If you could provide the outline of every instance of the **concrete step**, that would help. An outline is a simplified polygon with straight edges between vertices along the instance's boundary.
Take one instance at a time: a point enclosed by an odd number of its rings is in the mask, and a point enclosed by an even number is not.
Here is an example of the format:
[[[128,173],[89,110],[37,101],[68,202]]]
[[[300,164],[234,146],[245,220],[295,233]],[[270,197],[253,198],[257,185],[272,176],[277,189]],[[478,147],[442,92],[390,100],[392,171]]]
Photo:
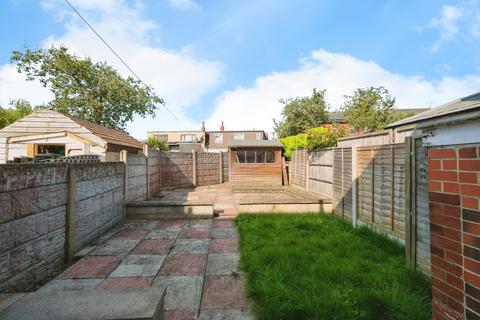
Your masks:
[[[214,213],[213,203],[196,202],[174,203],[167,203],[160,201],[141,201],[127,204],[126,209],[126,219],[155,219],[168,218],[166,219],[175,218],[212,218]]]
[[[157,288],[143,288],[141,289],[84,290],[74,291],[57,291],[45,293],[41,291],[30,293],[26,295],[12,304],[0,313],[0,319],[5,320],[43,320],[62,319],[66,320],[81,319],[95,319],[100,320],[107,319],[130,320],[137,319],[160,320],[164,319],[164,291]]]

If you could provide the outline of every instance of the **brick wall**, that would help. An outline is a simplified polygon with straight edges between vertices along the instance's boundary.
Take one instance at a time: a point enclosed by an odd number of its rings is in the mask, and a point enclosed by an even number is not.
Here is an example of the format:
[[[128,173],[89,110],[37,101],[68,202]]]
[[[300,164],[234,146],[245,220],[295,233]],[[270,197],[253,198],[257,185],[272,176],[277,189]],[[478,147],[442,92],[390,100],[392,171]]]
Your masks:
[[[161,187],[170,187],[193,186],[193,160],[192,153],[177,153],[170,152],[166,153],[162,153],[160,163],[160,173],[161,181],[160,183]]]
[[[463,146],[448,148],[431,148],[428,152],[429,176],[429,193],[432,287],[433,302],[433,319],[439,320],[450,319],[480,319],[480,209],[479,205],[480,195],[480,146]]]
[[[76,170],[76,193],[75,224],[75,251],[79,250],[111,228],[123,218],[123,208],[124,196],[123,191],[124,167],[123,163],[118,162],[116,163],[77,164],[70,166]]]
[[[128,179],[127,186],[127,201],[138,201],[147,199],[147,158],[143,155],[128,153],[127,156],[127,175]]]
[[[203,186],[217,184],[221,184],[220,177],[220,168],[221,154],[217,153],[197,152],[199,153],[195,153],[196,161],[196,166],[197,186]]]

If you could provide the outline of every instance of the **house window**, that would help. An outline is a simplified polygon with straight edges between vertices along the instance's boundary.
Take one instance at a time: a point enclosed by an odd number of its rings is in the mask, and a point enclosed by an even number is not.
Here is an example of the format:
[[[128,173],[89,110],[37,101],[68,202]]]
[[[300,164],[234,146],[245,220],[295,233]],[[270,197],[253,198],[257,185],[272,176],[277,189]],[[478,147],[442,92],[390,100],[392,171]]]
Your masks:
[[[167,142],[168,140],[168,135],[166,134],[155,134],[154,137],[159,140],[162,141]]]
[[[181,137],[181,141],[187,142],[191,142],[196,140],[196,135],[194,134],[182,134]]]
[[[263,140],[263,136],[262,132],[257,132],[256,135],[256,139],[259,140]]]
[[[275,155],[274,151],[268,150],[265,151],[261,150],[237,150],[236,153],[237,159],[237,163],[275,163]]]
[[[170,145],[169,147],[169,151],[172,152],[179,152],[179,145]]]
[[[233,136],[233,140],[244,140],[244,133],[242,132],[238,133],[235,133]]]
[[[222,143],[223,141],[223,134],[219,133],[215,133],[215,143]]]

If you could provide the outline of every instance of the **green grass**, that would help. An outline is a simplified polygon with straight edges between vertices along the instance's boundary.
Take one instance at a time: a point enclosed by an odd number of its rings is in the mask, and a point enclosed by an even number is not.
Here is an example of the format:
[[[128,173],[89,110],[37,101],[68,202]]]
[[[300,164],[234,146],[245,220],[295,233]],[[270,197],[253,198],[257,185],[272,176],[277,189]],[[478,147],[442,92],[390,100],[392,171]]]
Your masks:
[[[431,292],[430,281],[422,273],[405,268],[404,246],[365,227],[354,229],[344,221],[337,218],[325,215],[241,215],[236,220],[240,233],[241,267],[247,276],[247,292],[253,300],[253,312],[260,319],[389,319],[431,319]]]

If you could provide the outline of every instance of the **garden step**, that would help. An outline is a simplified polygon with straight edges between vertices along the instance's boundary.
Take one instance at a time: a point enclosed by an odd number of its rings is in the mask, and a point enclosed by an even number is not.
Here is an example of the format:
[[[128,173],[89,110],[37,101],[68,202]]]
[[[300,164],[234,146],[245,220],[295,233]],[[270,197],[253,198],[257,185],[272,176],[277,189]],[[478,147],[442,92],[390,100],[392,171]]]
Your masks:
[[[126,219],[150,219],[173,218],[212,218],[214,213],[213,203],[194,202],[176,203],[167,203],[159,201],[143,201],[139,202],[135,202],[127,204],[126,209]]]

